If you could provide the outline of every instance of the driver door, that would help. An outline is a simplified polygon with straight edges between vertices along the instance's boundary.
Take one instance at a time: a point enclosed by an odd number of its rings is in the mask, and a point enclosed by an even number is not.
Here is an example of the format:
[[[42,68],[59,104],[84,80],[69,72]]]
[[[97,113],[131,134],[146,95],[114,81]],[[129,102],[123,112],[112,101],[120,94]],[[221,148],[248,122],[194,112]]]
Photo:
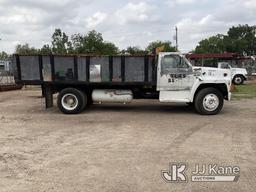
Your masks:
[[[158,68],[158,73],[157,90],[160,91],[160,100],[165,101],[182,101],[184,100],[185,102],[189,101],[189,97],[192,87],[194,84],[195,78],[193,72],[192,66],[188,64],[187,60],[181,56],[177,54],[171,54],[163,53],[159,55]]]
[[[189,90],[192,88],[194,81],[194,77],[192,67],[187,63],[185,59],[178,55],[162,55],[159,60],[158,69],[158,91],[174,91],[185,90]]]

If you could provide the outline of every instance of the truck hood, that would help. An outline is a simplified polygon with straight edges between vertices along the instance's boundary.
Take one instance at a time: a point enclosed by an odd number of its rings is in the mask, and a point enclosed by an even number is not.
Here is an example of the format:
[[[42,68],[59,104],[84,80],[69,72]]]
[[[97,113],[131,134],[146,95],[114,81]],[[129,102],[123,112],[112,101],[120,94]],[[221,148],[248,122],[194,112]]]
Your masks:
[[[222,79],[231,79],[231,70],[229,69],[223,69],[208,67],[193,67],[193,70],[196,76],[200,76],[204,78],[208,78],[219,79],[217,80]]]
[[[231,71],[232,69],[232,73],[239,74],[247,75],[247,70],[243,68],[232,68]]]

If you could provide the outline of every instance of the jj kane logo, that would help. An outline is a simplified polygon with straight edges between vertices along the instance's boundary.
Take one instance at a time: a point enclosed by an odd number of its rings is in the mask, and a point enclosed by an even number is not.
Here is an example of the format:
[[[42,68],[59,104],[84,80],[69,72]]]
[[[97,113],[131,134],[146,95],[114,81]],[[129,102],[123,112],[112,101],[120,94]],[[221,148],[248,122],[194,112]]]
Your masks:
[[[239,180],[240,174],[240,168],[237,166],[231,167],[233,166],[220,166],[216,164],[211,164],[207,165],[205,164],[199,165],[201,164],[196,164],[191,172],[191,181],[194,182],[236,182]],[[175,182],[178,183],[183,183],[188,182],[188,176],[187,178],[188,165],[185,163],[170,163],[169,166],[169,170],[165,170],[161,171],[161,175],[164,180],[165,181],[169,183]]]
[[[187,182],[187,174],[186,176],[185,172],[187,168],[187,164],[183,163],[176,164],[174,163],[170,163],[169,166],[169,170],[165,170],[161,172],[163,173],[161,174],[163,179],[167,182]]]

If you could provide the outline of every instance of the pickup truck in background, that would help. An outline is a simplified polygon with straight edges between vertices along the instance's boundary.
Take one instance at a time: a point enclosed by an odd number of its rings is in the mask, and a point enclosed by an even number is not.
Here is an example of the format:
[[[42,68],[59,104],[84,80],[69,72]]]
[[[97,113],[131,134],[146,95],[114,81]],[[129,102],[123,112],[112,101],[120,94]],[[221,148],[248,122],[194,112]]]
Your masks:
[[[247,71],[245,68],[232,68],[230,64],[227,62],[219,62],[218,64],[218,68],[223,69],[231,69],[231,73],[232,83],[236,85],[240,85],[244,83],[247,79],[248,72]]]
[[[132,56],[121,55],[113,56],[65,55],[14,55],[13,59],[16,83],[31,85],[41,85],[43,94],[45,98],[46,109],[53,106],[53,94],[58,92],[57,104],[59,109],[66,114],[76,114],[81,112],[94,103],[130,103],[134,99],[156,99],[160,102],[169,103],[183,103],[192,104],[198,113],[204,115],[214,115],[219,113],[222,109],[225,100],[231,100],[231,94],[230,90],[231,84],[231,73],[229,69],[201,67],[193,67],[191,63],[180,53],[163,52],[158,55]]]

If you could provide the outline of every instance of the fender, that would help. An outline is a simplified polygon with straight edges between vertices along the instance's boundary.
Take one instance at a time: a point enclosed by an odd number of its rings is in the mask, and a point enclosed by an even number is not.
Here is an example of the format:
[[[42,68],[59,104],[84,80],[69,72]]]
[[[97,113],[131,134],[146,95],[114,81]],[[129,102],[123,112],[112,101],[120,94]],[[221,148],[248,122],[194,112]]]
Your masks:
[[[199,78],[197,78],[197,79],[191,90],[190,99],[191,102],[193,102],[196,95],[198,91],[199,91],[204,88],[209,87],[213,87],[217,89],[222,92],[225,98],[225,99],[230,100],[231,98],[231,94],[228,93],[230,92],[231,80],[230,83],[226,83],[228,82],[224,80],[215,80],[214,82],[211,80],[203,80]]]

